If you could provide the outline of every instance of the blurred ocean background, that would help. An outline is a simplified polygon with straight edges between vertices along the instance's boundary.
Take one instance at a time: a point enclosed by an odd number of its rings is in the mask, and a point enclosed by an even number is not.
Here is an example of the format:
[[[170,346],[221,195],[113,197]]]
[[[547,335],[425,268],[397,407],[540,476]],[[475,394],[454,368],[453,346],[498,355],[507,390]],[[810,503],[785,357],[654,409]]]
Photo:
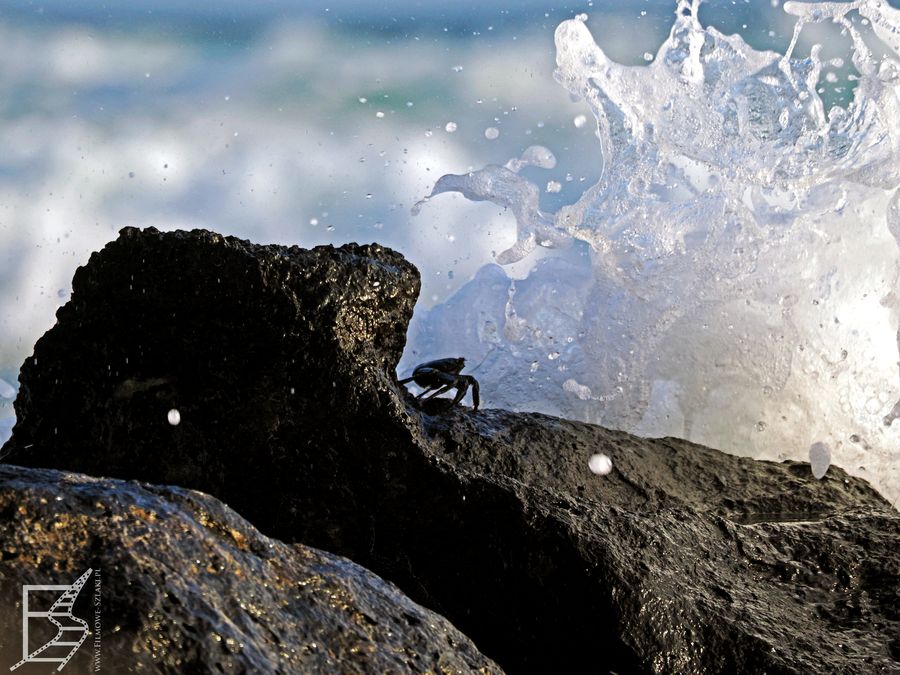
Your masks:
[[[10,427],[18,369],[38,337],[54,323],[55,309],[67,300],[73,270],[127,225],[165,229],[203,227],[264,243],[312,245],[374,240],[403,252],[423,270],[423,307],[442,301],[514,236],[514,220],[494,207],[447,204],[412,218],[410,209],[443,173],[507,159],[534,142],[552,145],[560,160],[555,176],[563,190],[545,195],[549,201],[573,201],[596,171],[592,153],[577,151],[591,143],[593,124],[576,127],[572,119],[587,112],[553,81],[553,32],[559,21],[589,10],[607,48],[620,59],[636,63],[659,45],[672,22],[674,5],[668,2],[577,3],[567,6],[545,2],[286,1],[193,3],[170,0],[113,4],[90,0],[30,2],[0,1],[0,385],[0,435]],[[772,44],[787,43],[790,29],[772,21],[780,14],[756,3],[725,10]],[[484,136],[490,126],[501,132],[493,141]]]
[[[401,251],[421,269],[424,284],[416,317],[442,303],[515,240],[515,219],[502,208],[449,195],[428,204],[417,217],[409,212],[444,173],[464,173],[491,163],[502,164],[535,143],[550,148],[559,160],[553,170],[524,169],[523,174],[542,184],[541,207],[551,212],[576,201],[601,173],[595,121],[586,103],[574,101],[554,79],[554,31],[559,23],[582,12],[599,46],[619,64],[649,64],[675,21],[674,0],[623,0],[603,2],[389,0],[380,3],[344,0],[186,2],[163,0],[129,3],[3,0],[0,8],[0,441],[11,427],[18,368],[38,337],[53,324],[56,308],[67,301],[72,273],[125,226],[210,229],[259,242],[306,246],[375,241]],[[738,33],[755,49],[785,53],[796,22],[777,1],[709,0],[700,8],[700,20],[727,34]],[[845,57],[845,64],[832,66],[819,91],[827,107],[848,102],[855,84],[846,41],[825,40],[822,58]],[[524,278],[547,251],[541,250],[504,270],[512,278]],[[822,33],[814,25],[804,31],[795,54],[803,57]]]

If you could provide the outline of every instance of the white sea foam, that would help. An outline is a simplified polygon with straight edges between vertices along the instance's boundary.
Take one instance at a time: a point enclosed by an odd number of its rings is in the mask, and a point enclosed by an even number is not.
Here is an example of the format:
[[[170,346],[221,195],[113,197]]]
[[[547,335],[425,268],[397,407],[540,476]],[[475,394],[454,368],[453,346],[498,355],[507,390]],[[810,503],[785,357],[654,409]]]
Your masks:
[[[478,374],[490,404],[542,410],[648,434],[672,434],[756,457],[808,459],[809,447],[829,447],[832,462],[870,478],[893,502],[900,496],[900,389],[898,385],[898,324],[900,320],[900,13],[881,0],[808,4],[788,1],[783,9],[797,18],[794,38],[785,55],[752,49],[739,35],[727,36],[698,22],[699,1],[679,3],[672,31],[649,65],[626,66],[613,62],[593,40],[583,17],[563,22],[556,30],[557,81],[589,107],[597,122],[596,160],[603,174],[577,201],[550,214],[539,208],[540,187],[516,172],[523,159],[437,180],[431,196],[450,191],[505,206],[517,217],[517,242],[495,256],[501,265],[521,260],[541,247],[558,248],[575,241],[587,254],[540,260],[527,280],[517,280],[515,299],[492,274],[475,276],[462,304],[450,300],[424,320],[417,348],[428,352],[429,322],[453,318],[453,325],[515,320],[514,330],[497,330],[491,343],[465,344],[472,361],[488,356]],[[831,21],[852,39],[852,61],[859,78],[850,104],[827,109],[817,90],[824,76],[817,46],[808,58],[794,58],[793,50],[805,25]],[[551,368],[531,368],[540,354],[559,353]],[[597,395],[587,400],[570,395],[573,381]],[[578,335],[572,343],[560,344],[564,335]],[[472,297],[485,297],[474,313]]]

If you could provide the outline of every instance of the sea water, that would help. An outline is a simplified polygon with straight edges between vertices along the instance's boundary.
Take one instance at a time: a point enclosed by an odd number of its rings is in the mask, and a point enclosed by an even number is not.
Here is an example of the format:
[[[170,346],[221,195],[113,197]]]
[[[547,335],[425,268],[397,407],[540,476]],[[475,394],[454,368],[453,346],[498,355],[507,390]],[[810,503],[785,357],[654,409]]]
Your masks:
[[[646,66],[617,64],[597,45],[581,15],[556,28],[556,79],[594,118],[597,142],[582,149],[592,156],[600,176],[576,201],[550,213],[540,209],[542,185],[521,173],[555,165],[552,147],[527,147],[521,156],[460,175],[443,175],[421,209],[437,208],[438,195],[449,191],[501,205],[516,217],[518,238],[451,298],[419,316],[410,337],[410,353],[465,354],[476,370],[486,404],[563,415],[651,436],[676,436],[757,458],[813,460],[815,476],[823,476],[831,462],[867,479],[895,504],[900,497],[900,379],[898,373],[900,303],[900,12],[881,0],[810,4],[788,1],[783,10],[796,19],[793,41],[784,54],[753,49],[738,35],[725,35],[699,21],[700,1],[680,1],[671,33]],[[793,54],[801,32],[824,22],[851,42],[853,93],[844,104],[827,106],[820,95],[825,68],[851,65],[823,61],[819,45],[804,59]],[[502,267],[534,255],[542,246],[557,253],[540,259],[525,279],[512,279]]]

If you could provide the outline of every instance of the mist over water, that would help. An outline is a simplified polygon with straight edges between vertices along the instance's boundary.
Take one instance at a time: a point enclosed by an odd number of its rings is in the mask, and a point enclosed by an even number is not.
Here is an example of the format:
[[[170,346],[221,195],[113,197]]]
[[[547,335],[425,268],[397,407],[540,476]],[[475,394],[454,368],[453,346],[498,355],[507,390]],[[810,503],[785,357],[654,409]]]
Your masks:
[[[495,253],[500,266],[522,261],[544,246],[560,253],[542,258],[524,279],[511,279],[499,265],[485,267],[453,297],[416,319],[409,347],[414,354],[463,352],[476,367],[486,405],[547,412],[654,436],[672,435],[759,458],[812,460],[818,478],[831,462],[868,479],[895,504],[900,496],[900,376],[898,361],[900,313],[900,12],[885,2],[864,0],[848,3],[787,3],[783,9],[796,20],[793,39],[785,54],[753,49],[738,35],[727,36],[699,21],[700,2],[679,2],[670,35],[646,65],[620,65],[597,45],[582,15],[556,28],[556,80],[594,116],[597,140],[584,148],[601,175],[576,201],[550,212],[539,207],[543,184],[519,173],[523,165],[552,168],[552,146],[529,148],[522,157],[439,179],[423,209],[448,208],[440,194],[457,191],[470,200],[492,202],[510,210],[517,222],[516,243]],[[851,43],[849,59],[824,60],[817,45],[802,59],[792,53],[797,39],[815,24],[825,24]],[[821,95],[828,69],[852,66],[855,89],[845,104],[827,106]]]

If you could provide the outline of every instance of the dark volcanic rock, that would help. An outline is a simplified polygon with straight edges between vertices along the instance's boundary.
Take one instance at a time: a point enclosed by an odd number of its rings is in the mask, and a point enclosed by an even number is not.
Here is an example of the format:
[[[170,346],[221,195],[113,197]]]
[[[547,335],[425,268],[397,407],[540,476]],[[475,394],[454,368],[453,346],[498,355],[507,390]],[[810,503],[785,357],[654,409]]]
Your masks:
[[[818,482],[805,464],[754,462],[676,440],[650,440],[544,416],[458,409],[425,415],[399,390],[393,373],[419,281],[413,269],[396,254],[377,247],[321,248],[311,252],[253,245],[212,235],[127,230],[75,275],[73,297],[23,368],[14,434],[8,445],[14,462],[184,485],[214,493],[269,534],[343,554],[399,584],[411,597],[448,617],[503,667],[519,672],[885,672],[895,668],[900,654],[900,516],[866,484],[834,468]],[[612,458],[613,473],[597,477],[587,470],[588,457],[598,451]],[[165,422],[170,407],[182,412],[178,427]]]
[[[822,481],[813,478],[809,464],[796,462],[772,463],[737,457],[677,439],[643,439],[624,433],[536,414],[487,411],[424,417],[424,425],[440,456],[453,463],[462,480],[472,474],[516,494],[535,531],[520,536],[544,539],[538,561],[532,553],[530,585],[552,584],[577,594],[565,611],[575,612],[578,601],[591,606],[590,613],[609,608],[619,637],[637,656],[640,670],[664,673],[725,673],[900,672],[900,516],[865,482],[833,466]],[[595,476],[586,469],[589,457],[598,451],[612,458],[614,470],[607,476]],[[590,654],[596,644],[584,633],[583,653]],[[596,663],[605,664],[603,652],[596,652]],[[481,635],[467,626],[469,635]]]
[[[95,607],[99,616],[99,655],[102,672],[190,673],[431,672],[501,672],[447,621],[409,600],[396,587],[346,559],[300,545],[291,546],[264,536],[220,501],[194,491],[5,465],[0,467],[0,664],[5,670],[21,658],[22,584],[70,584],[88,569],[93,570],[73,609],[73,615],[89,622],[88,636],[64,672],[94,672]],[[32,619],[30,638],[35,649],[56,634],[36,635],[42,624]],[[52,666],[38,664],[16,671],[47,673]],[[71,648],[56,647],[58,657],[66,655]],[[60,594],[50,594],[48,605]]]
[[[276,537],[295,533],[296,520],[307,520],[306,493],[325,490],[332,510],[353,509],[353,499],[343,475],[347,449],[378,441],[379,428],[367,429],[364,420],[395,401],[392,372],[405,345],[405,332],[419,288],[418,271],[400,255],[376,245],[323,246],[313,250],[259,245],[205,231],[163,233],[126,227],[117,238],[75,272],[71,301],[57,311],[58,324],[38,341],[33,355],[22,366],[16,407],[17,423],[3,452],[12,451],[9,462],[191,487],[217,496],[229,495],[229,505]],[[364,464],[353,469],[360,479],[380,475]],[[181,422],[175,427],[167,421],[170,410],[177,410]],[[333,517],[336,523],[359,517],[355,512]]]

